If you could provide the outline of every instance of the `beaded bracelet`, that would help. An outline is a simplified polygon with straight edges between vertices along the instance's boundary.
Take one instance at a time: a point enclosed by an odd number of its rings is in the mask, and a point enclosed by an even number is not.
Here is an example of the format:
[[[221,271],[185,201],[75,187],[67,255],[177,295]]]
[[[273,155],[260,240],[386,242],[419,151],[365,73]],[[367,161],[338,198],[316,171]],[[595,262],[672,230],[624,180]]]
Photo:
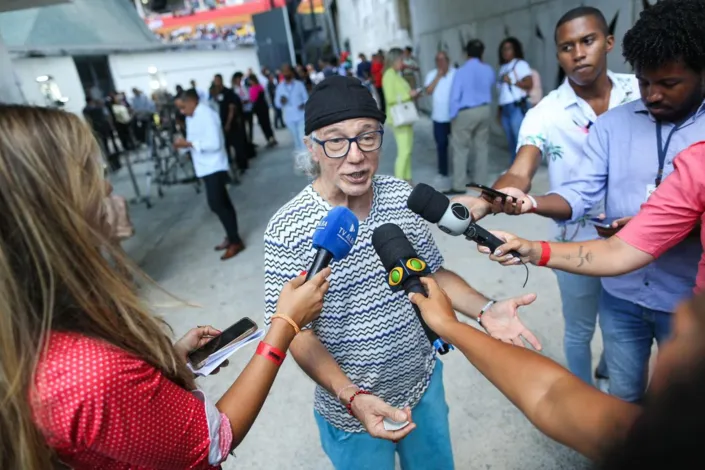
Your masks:
[[[355,416],[354,415],[352,411],[352,404],[355,398],[359,395],[370,395],[372,394],[368,391],[360,389],[361,390],[357,390],[349,399],[349,401],[346,407],[348,412],[351,416]]]

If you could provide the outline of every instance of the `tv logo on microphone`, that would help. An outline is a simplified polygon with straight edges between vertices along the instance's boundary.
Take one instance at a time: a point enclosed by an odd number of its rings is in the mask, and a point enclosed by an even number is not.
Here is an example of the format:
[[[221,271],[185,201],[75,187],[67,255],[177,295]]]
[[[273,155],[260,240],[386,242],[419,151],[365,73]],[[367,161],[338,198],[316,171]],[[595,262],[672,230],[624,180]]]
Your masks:
[[[356,229],[354,224],[351,224],[350,228],[347,231],[344,227],[339,227],[337,236],[341,239],[350,247],[354,245],[356,238]]]
[[[431,274],[425,261],[419,258],[404,258],[397,261],[394,267],[389,271],[388,278],[388,283],[393,292],[403,289],[403,283],[411,277],[427,276]]]

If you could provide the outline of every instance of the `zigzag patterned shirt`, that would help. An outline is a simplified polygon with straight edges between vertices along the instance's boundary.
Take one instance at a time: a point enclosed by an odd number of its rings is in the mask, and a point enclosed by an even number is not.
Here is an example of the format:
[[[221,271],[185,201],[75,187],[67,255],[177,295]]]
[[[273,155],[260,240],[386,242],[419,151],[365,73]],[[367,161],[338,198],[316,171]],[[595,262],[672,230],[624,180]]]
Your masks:
[[[406,201],[412,189],[407,183],[389,176],[375,176],[373,180],[373,203],[369,217],[360,223],[358,237],[350,254],[343,260],[331,263],[330,289],[326,295],[321,315],[311,326],[320,340],[353,383],[369,391],[395,407],[416,406],[427,387],[435,365],[435,355],[404,292],[392,293],[386,282],[386,273],[372,245],[372,235],[375,228],[386,223],[395,223],[402,229],[421,258],[425,260],[433,273],[443,265],[442,256],[425,221],[408,209]],[[316,226],[332,207],[309,185],[271,218],[264,236],[265,296],[265,325],[269,326],[281,290],[285,283],[309,267],[315,254],[311,241]],[[319,385],[315,393],[314,408],[332,425],[347,432],[363,432],[364,428],[358,420],[348,414],[344,406]]]

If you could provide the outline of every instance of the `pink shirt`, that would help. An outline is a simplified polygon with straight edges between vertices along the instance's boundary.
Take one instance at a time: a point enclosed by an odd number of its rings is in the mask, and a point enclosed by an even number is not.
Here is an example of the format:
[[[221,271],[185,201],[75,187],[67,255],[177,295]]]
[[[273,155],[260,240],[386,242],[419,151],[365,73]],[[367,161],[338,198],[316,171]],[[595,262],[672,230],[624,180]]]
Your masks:
[[[260,94],[264,92],[264,88],[259,84],[250,87],[249,92],[250,102],[254,104],[255,103],[256,103],[258,99]]]
[[[616,235],[630,245],[655,257],[659,256],[682,241],[701,222],[705,222],[705,142],[699,142],[682,151],[674,160],[674,170],[662,183],[642,207],[640,212]],[[705,290],[705,254],[702,254],[699,263],[695,291],[700,292]],[[701,244],[705,247],[705,231],[700,231]]]

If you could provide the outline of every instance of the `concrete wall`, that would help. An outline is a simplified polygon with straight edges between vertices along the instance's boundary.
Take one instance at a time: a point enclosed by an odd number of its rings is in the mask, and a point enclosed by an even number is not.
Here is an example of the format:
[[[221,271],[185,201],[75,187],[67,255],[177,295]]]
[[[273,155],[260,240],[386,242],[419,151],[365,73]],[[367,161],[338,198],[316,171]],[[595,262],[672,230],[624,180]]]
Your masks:
[[[433,68],[435,53],[442,48],[448,52],[452,61],[462,63],[464,59],[463,46],[471,38],[480,38],[486,45],[486,61],[496,67],[498,63],[498,47],[502,39],[509,35],[517,37],[523,44],[527,60],[541,75],[545,93],[557,86],[558,72],[553,35],[556,22],[566,11],[582,4],[587,4],[602,9],[609,24],[614,20],[617,46],[609,58],[610,68],[615,71],[628,71],[621,56],[621,40],[642,9],[642,0],[593,0],[586,2],[579,0],[409,0],[411,13],[413,38],[405,40],[399,36],[407,33],[398,31],[399,10],[397,2],[406,0],[338,0],[338,28],[341,45],[346,38],[350,40],[352,52],[370,52],[378,49],[413,44],[423,73]]]
[[[347,39],[350,43],[350,51],[355,58],[360,53],[364,53],[368,56],[380,49],[386,50],[395,47],[404,47],[412,44],[412,39],[408,31],[400,28],[399,12],[396,0],[338,0],[337,28],[339,43],[342,49]],[[426,0],[432,3],[436,0]]]
[[[559,68],[555,58],[554,30],[557,20],[567,11],[582,4],[588,4],[601,10],[609,23],[615,22],[614,32],[617,44],[609,59],[609,66],[613,71],[622,72],[630,71],[621,56],[621,41],[624,34],[632,25],[642,8],[642,0],[594,0],[587,2],[576,0],[469,0],[409,0],[412,4],[413,28],[419,61],[423,70],[433,69],[433,57],[440,48],[447,50],[454,61],[463,62],[462,45],[474,37],[480,38],[486,45],[486,62],[498,67],[498,46],[506,36],[515,36],[522,42],[527,60],[541,75],[545,93],[553,89],[558,85]]]
[[[10,54],[8,52],[4,44],[2,36],[0,36],[0,102],[9,103],[22,103],[25,101],[18,78],[14,70]]]
[[[45,97],[41,94],[40,84],[35,81],[37,77],[45,75],[51,76],[65,98],[69,99],[63,108],[68,111],[82,115],[82,110],[85,105],[85,94],[82,87],[81,82],[72,57],[63,57],[26,58],[14,59],[12,63],[23,93],[27,103],[46,107]]]
[[[225,51],[181,51],[133,54],[118,54],[109,56],[109,61],[115,85],[118,90],[127,92],[131,96],[131,90],[134,86],[146,92],[150,89],[150,77],[148,71],[148,67],[155,67],[168,90],[173,93],[177,83],[188,89],[190,79],[195,79],[199,88],[207,89],[212,81],[214,75],[219,73],[223,75],[225,82],[229,83],[231,75],[237,71],[245,72],[250,66],[255,71],[259,70],[259,63],[255,48],[242,48],[237,50]]]
[[[233,51],[191,51],[127,54],[116,54],[108,58],[116,88],[131,96],[131,88],[136,87],[150,94],[150,79],[148,68],[152,66],[156,67],[167,89],[173,93],[177,83],[188,88],[190,79],[195,79],[200,87],[206,89],[210,84],[215,74],[222,73],[227,83],[233,73],[239,70],[245,72],[250,66],[255,70],[260,69],[255,48],[244,48]],[[66,56],[36,58],[14,58],[11,64],[27,103],[45,106],[45,101],[36,78],[43,75],[51,76],[60,89],[62,95],[69,99],[63,109],[81,115],[85,102],[85,94],[72,57]],[[11,79],[10,74],[2,73],[4,77]]]

